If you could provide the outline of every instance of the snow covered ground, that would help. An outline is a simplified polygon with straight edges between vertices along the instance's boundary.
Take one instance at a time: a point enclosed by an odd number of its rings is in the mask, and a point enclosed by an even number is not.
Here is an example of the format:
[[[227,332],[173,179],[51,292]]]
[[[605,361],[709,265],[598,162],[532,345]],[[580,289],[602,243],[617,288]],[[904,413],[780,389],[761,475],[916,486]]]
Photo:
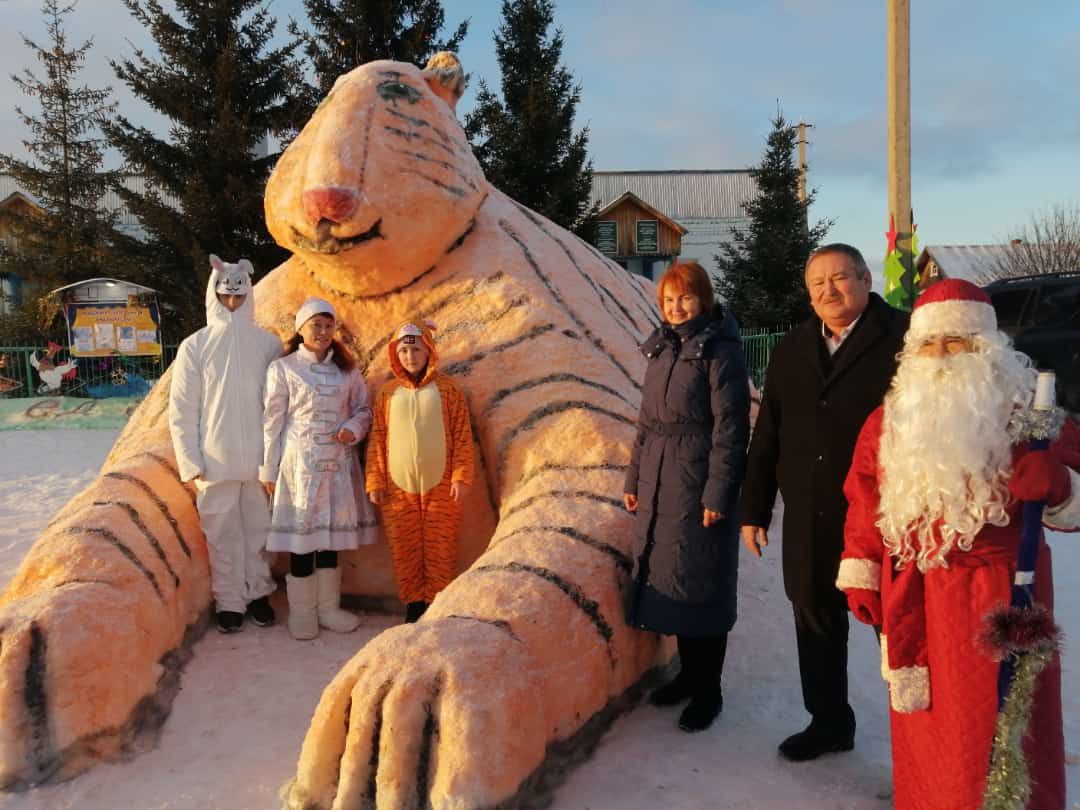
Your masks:
[[[790,609],[780,582],[777,542],[762,561],[742,558],[739,620],[730,643],[725,678],[725,709],[715,727],[700,735],[686,735],[675,728],[676,711],[643,706],[617,720],[590,760],[572,772],[555,797],[557,810],[595,810],[800,808],[804,810],[859,810],[889,807],[890,766],[885,688],[878,674],[878,649],[870,629],[853,626],[851,651],[852,699],[859,725],[855,751],[798,766],[777,758],[775,744],[804,725]],[[398,619],[371,614],[357,633],[345,636],[326,633],[316,641],[299,645],[280,627],[225,636],[210,631],[198,644],[157,747],[126,762],[100,766],[69,782],[20,794],[0,794],[0,810],[114,810],[264,809],[278,807],[277,789],[291,776],[308,722],[324,685],[362,644]],[[0,433],[0,587],[6,584],[30,542],[68,499],[91,480],[115,439],[116,431],[47,430]],[[1057,577],[1058,617],[1066,632],[1080,638],[1080,537],[1061,535],[1052,539]],[[1064,688],[1070,808],[1080,809],[1080,647],[1070,645],[1065,653]]]

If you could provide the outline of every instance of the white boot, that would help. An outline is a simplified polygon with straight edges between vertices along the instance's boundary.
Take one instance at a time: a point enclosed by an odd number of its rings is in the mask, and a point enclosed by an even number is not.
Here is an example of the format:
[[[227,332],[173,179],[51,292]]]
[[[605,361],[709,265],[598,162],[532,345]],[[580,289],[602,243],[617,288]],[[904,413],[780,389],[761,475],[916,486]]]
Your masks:
[[[289,604],[288,629],[295,640],[308,640],[316,638],[319,634],[319,624],[317,608],[317,582],[315,576],[297,577],[286,575],[286,581],[288,602]]]
[[[335,632],[344,633],[352,632],[358,628],[360,621],[358,616],[340,608],[340,579],[341,573],[338,567],[332,568],[316,568],[316,576],[318,583],[318,624],[322,627]]]

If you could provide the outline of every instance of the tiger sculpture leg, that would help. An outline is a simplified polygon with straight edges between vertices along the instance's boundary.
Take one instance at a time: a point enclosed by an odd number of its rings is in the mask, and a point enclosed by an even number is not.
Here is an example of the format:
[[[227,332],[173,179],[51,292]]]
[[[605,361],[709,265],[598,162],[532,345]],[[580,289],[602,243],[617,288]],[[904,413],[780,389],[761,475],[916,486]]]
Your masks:
[[[283,794],[291,807],[472,808],[516,801],[544,760],[642,677],[662,652],[655,636],[630,629],[623,621],[623,594],[630,578],[632,522],[619,500],[639,403],[644,361],[636,346],[655,323],[651,285],[628,274],[572,235],[503,196],[485,181],[453,112],[463,73],[444,57],[427,70],[396,62],[371,62],[344,76],[280,159],[266,189],[269,231],[295,255],[256,286],[258,321],[287,336],[298,305],[311,293],[331,299],[345,327],[342,337],[357,355],[372,388],[387,377],[386,347],[394,327],[407,317],[436,319],[442,368],[459,382],[469,401],[477,444],[477,481],[464,508],[459,564],[468,569],[438,595],[420,623],[386,631],[357,654],[327,687],[306,735],[296,775]],[[210,606],[209,575],[192,492],[175,477],[165,416],[167,376],[135,414],[96,481],[68,505],[37,542],[0,601],[0,784],[11,787],[69,775],[98,758],[130,750],[137,731],[159,726],[168,708],[185,636]],[[395,592],[386,547],[382,544],[359,551],[344,574],[347,592],[381,595]]]
[[[166,380],[144,401],[104,466],[100,477],[67,505],[34,545],[0,599],[0,787],[23,787],[50,779],[70,776],[94,761],[132,751],[144,732],[155,732],[167,714],[191,638],[202,630],[209,605],[208,553],[195,510],[195,491],[178,481],[165,417],[168,389]]]

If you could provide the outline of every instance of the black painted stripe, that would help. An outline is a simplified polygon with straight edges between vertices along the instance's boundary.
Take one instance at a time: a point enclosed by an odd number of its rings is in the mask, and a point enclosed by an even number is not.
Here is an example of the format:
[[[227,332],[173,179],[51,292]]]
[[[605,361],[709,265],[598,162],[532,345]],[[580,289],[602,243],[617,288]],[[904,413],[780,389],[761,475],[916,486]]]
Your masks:
[[[366,175],[366,167],[368,162],[370,151],[369,147],[370,139],[370,132],[375,116],[371,114],[371,107],[369,109],[364,128],[361,145],[362,160],[356,184],[357,189],[363,189],[364,180]]]
[[[465,189],[451,185],[443,181],[422,172],[412,169],[406,168],[399,170],[399,173],[414,175],[458,198],[464,198],[468,193]]]
[[[456,166],[448,161],[445,161],[424,153],[388,147],[388,151],[424,162],[432,163],[456,174],[459,179],[466,185],[474,191],[478,190],[476,184]]]
[[[500,619],[486,619],[474,616],[469,616],[457,614],[453,614],[443,617],[439,620],[456,620],[469,621],[481,623],[495,628],[506,634],[515,641],[521,642],[520,637],[516,634],[508,621]]]
[[[48,696],[46,686],[46,663],[47,644],[44,632],[36,621],[31,621],[29,629],[30,642],[27,665],[24,676],[23,698],[27,713],[29,732],[28,757],[30,766],[35,775],[45,777],[52,769],[54,756],[48,722]]]
[[[571,234],[581,245],[597,258],[601,266],[605,268],[614,279],[621,283],[626,283],[629,276],[635,276],[602,253],[594,246],[575,234]],[[658,315],[654,308],[653,302],[648,299],[640,288],[631,281],[630,285],[636,295],[634,302],[637,309],[641,312],[648,327],[645,331],[650,331],[659,325]],[[617,297],[611,296],[617,301]]]
[[[167,470],[188,496],[194,509],[197,511],[197,500],[193,485],[189,486],[180,479],[178,468],[171,463],[168,459],[160,455],[150,451],[145,451],[139,455],[149,458],[160,466]]]
[[[456,333],[479,327],[488,326],[497,322],[514,310],[525,306],[531,303],[527,296],[523,295],[509,301],[503,308],[495,312],[476,319],[460,320],[444,328],[439,328],[439,335],[440,339]]]
[[[95,501],[92,506],[99,507],[117,506],[125,512],[132,522],[150,544],[172,578],[176,587],[180,586],[180,580],[169,562],[165,553],[159,542],[143,521],[135,508],[129,503],[122,501]]]
[[[584,473],[597,472],[615,472],[621,476],[626,474],[627,465],[608,463],[603,463],[584,465],[569,465],[546,462],[528,471],[518,482],[517,489],[522,489],[535,477],[548,472],[557,472],[561,474],[571,472],[580,472]]]
[[[636,389],[641,390],[641,385],[606,347],[601,339],[593,335],[591,331],[574,311],[568,305],[552,281],[541,269],[528,246],[519,234],[504,220],[500,220],[499,224],[503,231],[518,245],[530,267],[545,286],[556,302],[599,351],[611,361],[614,365]]]
[[[112,532],[107,529],[92,527],[76,526],[66,529],[66,534],[88,534],[100,537],[110,543],[140,571],[147,579],[160,599],[164,602],[164,597],[155,576],[122,541]]]
[[[620,549],[569,526],[560,526],[540,525],[522,527],[507,534],[500,538],[493,546],[498,545],[518,535],[544,533],[560,535],[598,550],[611,558],[622,571],[629,573],[633,568],[633,559]],[[621,508],[622,504],[613,500],[612,505]],[[540,500],[540,496],[532,500]]]
[[[645,287],[646,281],[641,277],[627,271],[626,276],[630,286],[636,293],[641,302],[641,308],[654,328],[659,325],[659,315],[654,312],[655,301],[651,301],[645,294]]]
[[[631,418],[610,410],[595,405],[589,402],[577,400],[566,400],[546,404],[534,410],[504,434],[499,443],[496,456],[499,461],[499,467],[500,477],[505,464],[506,454],[510,444],[519,434],[532,428],[540,421],[548,417],[573,410],[582,410],[610,418],[633,427],[637,422]]]
[[[581,489],[577,490],[555,489],[529,496],[510,507],[500,515],[500,520],[505,520],[536,502],[547,499],[561,500],[566,499],[581,499],[593,501],[620,509],[624,508],[623,502],[616,498],[589,490]]]
[[[421,128],[429,128],[447,144],[457,147],[463,151],[467,148],[466,144],[459,141],[428,120],[414,116],[407,115],[391,107],[385,107],[384,109],[393,116],[403,120],[413,126]]]
[[[151,499],[170,525],[180,547],[186,556],[191,559],[191,552],[182,535],[178,521],[172,514],[168,504],[143,480],[128,473],[117,471],[106,473],[104,477],[126,482],[135,486]],[[183,488],[187,491],[187,487]]]
[[[429,318],[454,304],[474,296],[478,289],[499,282],[505,275],[501,270],[490,276],[482,279],[474,279],[460,289],[447,295],[433,304],[423,308],[415,314],[415,318],[419,320]],[[393,338],[393,330],[378,341],[367,353],[363,366],[367,368],[382,349],[386,347]]]
[[[463,360],[442,367],[442,371],[449,375],[456,375],[467,376],[471,371],[473,366],[490,355],[497,354],[553,331],[555,328],[554,324],[548,323],[533,327],[530,331],[503,343],[497,344],[491,348],[474,354]]]
[[[556,373],[539,378],[524,381],[513,386],[498,390],[484,409],[484,414],[488,415],[505,399],[514,394],[546,384],[561,382],[571,382],[599,390],[618,398],[628,405],[635,407],[624,395],[615,389],[572,373]]]
[[[386,698],[392,685],[390,680],[381,685],[375,697],[375,716],[369,762],[369,776],[367,790],[367,798],[370,805],[374,809],[377,795],[377,775],[380,757],[380,748],[383,725]]]
[[[432,807],[429,796],[432,750],[438,733],[436,716],[437,704],[443,690],[443,676],[441,672],[435,679],[430,697],[424,702],[425,722],[421,734],[420,748],[417,766],[416,777],[417,799],[418,807],[426,809]]]
[[[607,651],[614,665],[614,660],[610,645],[613,635],[613,629],[603,616],[597,602],[587,597],[578,586],[570,582],[555,572],[547,568],[512,561],[508,563],[487,565],[471,569],[475,573],[501,572],[506,573],[522,573],[536,577],[552,584],[564,593],[588,618],[602,639],[608,644]]]
[[[393,126],[384,125],[383,130],[404,139],[409,142],[418,141],[437,147],[443,150],[453,157],[458,157],[458,153],[453,149],[435,138],[431,138],[418,132],[404,130]]]
[[[529,209],[519,204],[515,203],[524,216],[541,232],[557,244],[562,250],[578,273],[594,291],[601,303],[612,319],[635,343],[640,343],[644,336],[642,329],[617,299],[606,289],[585,272],[565,242],[547,228],[539,217]],[[623,319],[619,318],[617,314],[611,311],[608,299],[622,312]],[[637,331],[637,335],[627,327],[627,323],[631,324]],[[605,291],[608,297],[604,298]]]

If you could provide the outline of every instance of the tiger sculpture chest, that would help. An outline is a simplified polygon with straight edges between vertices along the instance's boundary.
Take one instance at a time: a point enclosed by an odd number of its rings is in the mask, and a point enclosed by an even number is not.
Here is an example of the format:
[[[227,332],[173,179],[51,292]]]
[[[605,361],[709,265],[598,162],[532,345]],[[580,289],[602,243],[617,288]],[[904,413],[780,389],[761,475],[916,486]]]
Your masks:
[[[629,580],[632,518],[621,507],[622,480],[634,432],[644,360],[636,346],[655,324],[650,283],[630,275],[581,240],[503,195],[485,180],[453,112],[464,82],[457,59],[439,54],[425,70],[392,61],[371,62],[342,77],[278,162],[265,193],[269,232],[294,255],[255,287],[257,320],[287,338],[296,308],[310,294],[330,299],[372,391],[389,376],[387,348],[394,327],[409,317],[435,320],[441,364],[467,394],[477,443],[477,481],[466,504],[458,562],[463,573],[437,597],[421,622],[385,631],[359,652],[327,686],[305,739],[295,778],[284,793],[287,807],[488,807],[515,801],[533,786],[550,749],[579,735],[590,719],[617,702],[663,654],[656,637],[625,626],[622,597]],[[10,787],[71,775],[100,758],[122,754],[151,700],[166,714],[185,642],[210,602],[206,554],[192,495],[176,478],[165,415],[167,376],[133,416],[95,483],[72,501],[36,543],[0,602],[0,712],[0,784]],[[382,542],[345,562],[345,591],[379,598],[395,592],[388,551]],[[93,713],[56,697],[74,675],[96,704]],[[79,567],[95,557],[92,582]],[[134,610],[139,643],[131,642]]]

